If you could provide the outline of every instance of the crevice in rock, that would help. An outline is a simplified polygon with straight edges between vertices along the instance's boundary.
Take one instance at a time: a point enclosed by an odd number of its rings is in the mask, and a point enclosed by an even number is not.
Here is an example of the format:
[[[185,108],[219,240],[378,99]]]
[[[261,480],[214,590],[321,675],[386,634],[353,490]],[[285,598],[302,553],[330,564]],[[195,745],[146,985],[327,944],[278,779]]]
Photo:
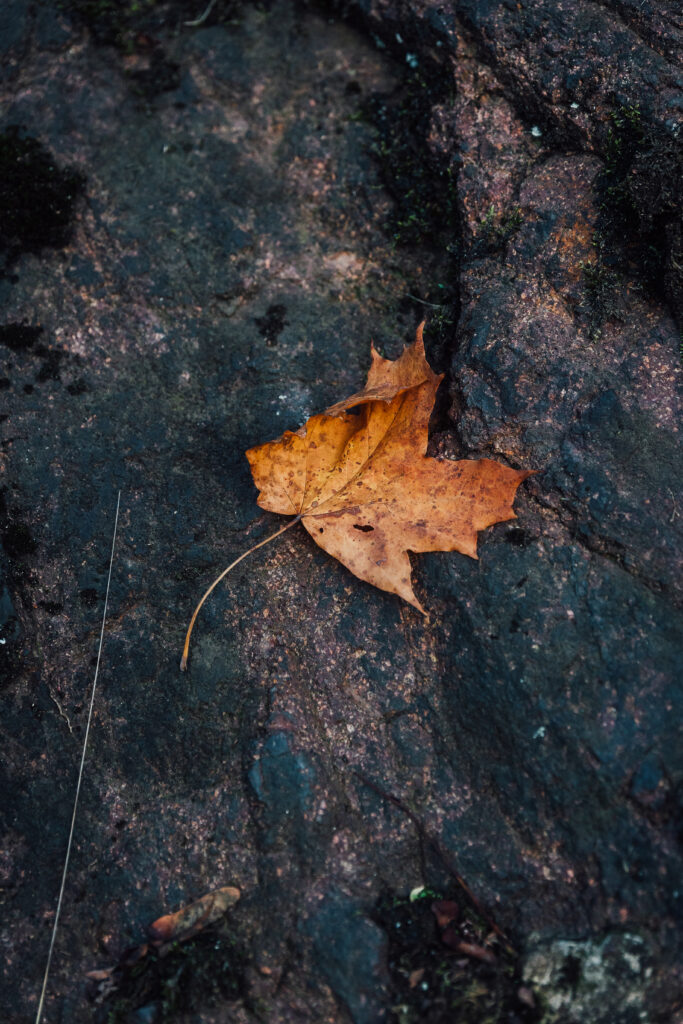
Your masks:
[[[683,601],[675,590],[665,585],[662,581],[647,575],[629,560],[629,554],[625,545],[611,537],[606,536],[592,530],[587,522],[581,522],[574,505],[568,499],[561,499],[556,503],[545,499],[541,493],[529,493],[528,500],[555,517],[567,531],[572,540],[590,552],[610,561],[625,573],[640,583],[655,595],[660,596],[664,595],[674,608],[683,608]]]

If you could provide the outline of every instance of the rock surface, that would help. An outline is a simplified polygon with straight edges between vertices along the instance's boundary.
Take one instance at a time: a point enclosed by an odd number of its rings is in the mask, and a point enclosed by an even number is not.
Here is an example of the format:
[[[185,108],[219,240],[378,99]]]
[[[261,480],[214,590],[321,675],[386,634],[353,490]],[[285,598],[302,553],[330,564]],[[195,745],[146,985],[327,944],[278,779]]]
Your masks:
[[[680,98],[673,67],[681,26],[673,3],[647,17],[640,3],[517,4],[372,0],[311,10],[282,1],[258,7],[219,2],[201,26],[187,27],[204,5],[172,3],[94,24],[91,5],[12,2],[0,15],[2,62],[0,159],[22,160],[45,205],[5,185],[3,212],[29,208],[46,226],[42,247],[19,218],[3,233],[0,345],[1,628],[3,676],[2,1004],[13,1023],[34,1019],[50,936],[99,639],[117,493],[122,505],[91,743],[44,1020],[348,1022],[490,1020],[599,1024],[671,1021],[680,1010],[680,832],[681,460],[676,277],[677,227],[661,170],[675,166]],[[482,534],[478,562],[453,554],[420,556],[413,572],[430,620],[352,577],[295,528],[228,579],[202,611],[186,676],[176,667],[194,600],[222,567],[281,523],[256,509],[244,452],[360,387],[372,340],[394,358],[427,310],[432,358],[449,373],[433,426],[433,455],[493,458],[536,471],[517,497],[518,520]],[[121,970],[114,993],[86,985],[84,972],[114,964],[156,917],[225,884],[243,892],[218,934],[136,988]],[[660,196],[660,206],[628,218],[634,236],[615,240],[633,181]],[[456,940],[436,927],[430,905],[440,895],[457,902]],[[496,922],[518,956],[491,940],[508,983],[478,954]],[[642,260],[653,229],[662,237],[655,276]],[[65,211],[71,232],[47,229]],[[620,207],[606,205],[605,188],[617,189]]]

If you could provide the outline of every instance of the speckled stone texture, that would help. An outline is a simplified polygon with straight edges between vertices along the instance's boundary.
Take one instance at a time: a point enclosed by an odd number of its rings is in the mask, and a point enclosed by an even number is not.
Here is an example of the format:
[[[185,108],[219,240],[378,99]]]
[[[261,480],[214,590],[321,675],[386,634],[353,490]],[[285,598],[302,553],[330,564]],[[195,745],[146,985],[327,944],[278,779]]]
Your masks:
[[[398,985],[379,902],[422,886],[461,897],[464,883],[517,950],[519,1001],[499,1020],[553,1024],[669,1024],[680,1012],[681,578],[680,356],[670,260],[677,235],[665,202],[662,285],[645,278],[632,251],[602,260],[604,178],[617,116],[639,103],[638,138],[675,140],[681,104],[673,64],[682,26],[674,3],[648,13],[640,3],[520,4],[375,0],[310,9],[283,1],[262,6],[221,3],[199,29],[184,25],[203,5],[160,4],[148,25],[132,20],[114,48],[73,5],[12,1],[0,11],[0,135],[13,125],[40,144],[70,211],[71,233],[43,248],[4,236],[0,285],[0,629],[2,669],[2,1017],[21,1024],[35,1015],[57,896],[100,628],[117,491],[121,488],[121,514],[92,738],[44,1020],[71,1024],[108,1018],[84,972],[112,965],[156,917],[225,884],[243,892],[223,929],[241,945],[238,994],[166,1013],[159,997],[125,1010],[127,1022],[355,1022],[452,1020]],[[393,359],[427,312],[427,344],[448,374],[433,425],[431,452],[441,457],[490,457],[537,473],[519,489],[516,520],[482,534],[478,562],[448,553],[414,558],[415,588],[430,618],[355,579],[296,527],[226,580],[201,612],[185,676],[177,670],[184,632],[196,599],[223,566],[282,523],[257,508],[244,452],[363,386],[371,339]],[[420,86],[426,98],[416,145],[460,223],[449,240],[430,232],[397,246],[391,217],[397,203],[373,95],[397,111]]]

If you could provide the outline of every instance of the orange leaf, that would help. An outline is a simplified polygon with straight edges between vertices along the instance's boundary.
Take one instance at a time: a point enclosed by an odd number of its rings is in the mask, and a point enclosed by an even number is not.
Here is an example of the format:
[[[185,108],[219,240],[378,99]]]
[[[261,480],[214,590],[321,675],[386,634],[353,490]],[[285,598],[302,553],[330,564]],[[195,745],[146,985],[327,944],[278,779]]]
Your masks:
[[[240,891],[231,885],[213,891],[174,913],[167,914],[154,921],[148,928],[148,935],[155,944],[168,943],[174,941],[183,941],[217,920],[240,899]]]
[[[372,362],[365,389],[308,420],[296,433],[287,430],[280,439],[252,448],[246,453],[259,494],[258,503],[265,510],[298,516],[317,544],[348,567],[358,578],[398,595],[424,613],[412,587],[409,552],[456,550],[476,559],[477,532],[493,524],[515,518],[512,505],[517,487],[529,475],[487,459],[452,461],[427,457],[428,423],[442,376],[433,373],[425,358],[421,324],[415,342],[395,361],[384,359],[372,347]]]

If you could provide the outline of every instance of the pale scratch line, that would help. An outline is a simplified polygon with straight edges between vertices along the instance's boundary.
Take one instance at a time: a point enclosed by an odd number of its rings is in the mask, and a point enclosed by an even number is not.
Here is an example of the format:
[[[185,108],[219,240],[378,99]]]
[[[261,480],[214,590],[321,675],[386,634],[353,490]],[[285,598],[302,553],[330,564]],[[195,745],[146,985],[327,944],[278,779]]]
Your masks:
[[[57,707],[60,715],[66,722],[70,733],[73,735],[74,731],[69,718],[63,708],[61,703],[55,695],[50,690],[49,695]]]
[[[300,512],[300,508],[297,507],[291,498],[287,489],[283,485],[283,492],[292,507],[294,514],[298,514]]]
[[[63,898],[68,867],[72,845],[77,809],[83,775],[86,752],[93,711],[99,669],[102,651],[115,546],[119,514],[121,490],[118,494],[108,576],[99,645],[88,715],[84,739],[67,847],[59,894],[39,1003],[35,1020],[35,1024],[40,1024],[43,1009],[52,957]]]

